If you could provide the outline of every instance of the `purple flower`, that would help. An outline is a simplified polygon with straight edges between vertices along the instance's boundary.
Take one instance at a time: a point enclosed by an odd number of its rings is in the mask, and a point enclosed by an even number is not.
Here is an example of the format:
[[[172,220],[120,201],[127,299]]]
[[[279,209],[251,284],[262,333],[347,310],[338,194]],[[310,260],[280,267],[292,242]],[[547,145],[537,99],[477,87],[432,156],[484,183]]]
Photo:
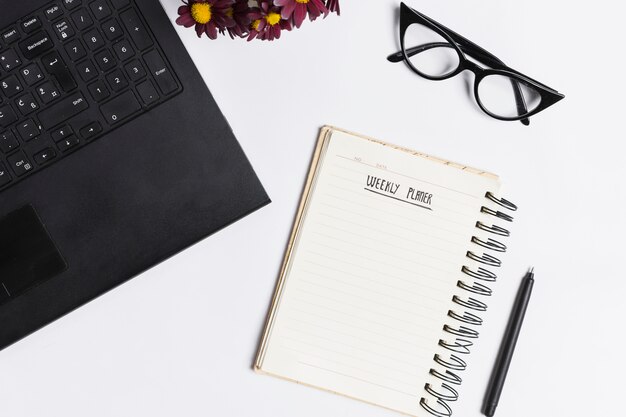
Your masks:
[[[276,6],[269,0],[260,0],[258,8],[252,8],[249,14],[251,21],[248,39],[248,41],[257,38],[263,40],[273,41],[275,39],[279,39],[282,30],[291,30],[291,23],[287,20],[282,18],[280,8]]]
[[[284,19],[292,19],[295,26],[299,28],[308,14],[310,20],[313,21],[322,14],[327,15],[329,11],[322,0],[274,0],[274,5],[282,7],[281,14]]]
[[[249,32],[251,21],[250,14],[251,8],[249,7],[248,0],[235,0],[235,3],[227,10],[226,14],[234,20],[236,24],[225,29],[233,40],[236,37],[245,37]],[[224,33],[224,29],[220,29],[220,33]]]
[[[339,0],[327,0],[326,2],[326,6],[330,12],[336,12],[338,16],[339,14],[340,16],[340,11]]]
[[[179,7],[178,12],[179,16],[176,21],[177,24],[187,27],[191,27],[195,25],[195,30],[199,38],[203,33],[212,39],[217,39],[218,30],[222,30],[234,26],[236,23],[232,16],[228,16],[228,10],[233,4],[235,0],[188,0],[185,5]]]

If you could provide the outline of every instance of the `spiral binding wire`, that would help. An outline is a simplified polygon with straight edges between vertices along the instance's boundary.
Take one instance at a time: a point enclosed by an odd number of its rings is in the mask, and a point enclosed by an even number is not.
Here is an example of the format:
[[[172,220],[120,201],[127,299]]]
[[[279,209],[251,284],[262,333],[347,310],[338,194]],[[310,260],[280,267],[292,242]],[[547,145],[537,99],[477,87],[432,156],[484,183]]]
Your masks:
[[[427,399],[422,397],[419,404],[429,413],[437,417],[451,417],[452,409],[448,403],[458,400],[458,393],[452,386],[462,384],[462,379],[459,373],[465,370],[467,366],[465,361],[460,356],[470,354],[470,348],[473,344],[472,340],[479,337],[479,333],[474,327],[480,326],[483,321],[475,312],[482,312],[487,310],[487,304],[474,296],[491,297],[492,291],[485,283],[495,282],[498,276],[493,272],[480,265],[476,271],[464,265],[460,270],[472,280],[468,282],[461,280],[457,281],[457,287],[463,290],[468,296],[456,295],[452,298],[453,303],[464,308],[461,312],[449,310],[447,315],[455,320],[454,324],[445,324],[442,330],[454,336],[453,341],[439,340],[439,346],[451,352],[446,358],[436,353],[433,359],[438,369],[434,367],[429,370],[430,375],[442,381],[438,388],[429,383],[424,386],[425,391],[437,401],[435,406],[429,405]],[[484,239],[474,236],[470,241],[486,250],[498,253],[504,253],[507,249],[506,245],[495,239],[491,238]],[[467,251],[466,257],[488,267],[501,267],[501,260],[488,253],[478,254],[472,251]],[[488,225],[478,220],[476,227],[481,230],[497,236],[508,237],[511,233],[506,229],[496,224]],[[495,197],[490,191],[484,197],[507,211],[517,211],[517,206],[508,200]],[[482,206],[480,212],[511,223],[514,218],[507,213]]]

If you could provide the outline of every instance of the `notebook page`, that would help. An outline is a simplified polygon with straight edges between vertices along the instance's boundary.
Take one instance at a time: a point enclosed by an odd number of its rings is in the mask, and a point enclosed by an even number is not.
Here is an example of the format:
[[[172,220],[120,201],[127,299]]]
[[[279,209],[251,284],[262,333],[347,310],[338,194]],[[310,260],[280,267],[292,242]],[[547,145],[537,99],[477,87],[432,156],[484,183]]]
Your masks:
[[[497,191],[497,177],[490,175],[481,175],[340,131],[332,131],[332,136],[324,145],[317,172],[287,267],[259,363],[262,371],[413,415],[425,415],[419,404],[438,345],[453,295],[459,292],[455,282],[462,278],[461,265],[468,264],[466,256],[486,191]]]

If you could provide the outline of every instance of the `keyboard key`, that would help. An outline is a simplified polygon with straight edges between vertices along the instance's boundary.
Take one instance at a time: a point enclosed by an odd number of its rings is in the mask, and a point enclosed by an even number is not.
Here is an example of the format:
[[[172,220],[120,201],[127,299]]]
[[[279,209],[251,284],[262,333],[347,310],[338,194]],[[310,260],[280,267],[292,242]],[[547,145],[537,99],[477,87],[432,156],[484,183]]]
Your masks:
[[[53,141],[57,142],[61,140],[65,139],[70,136],[73,132],[70,126],[69,125],[65,125],[52,131],[50,135],[53,140]]]
[[[23,89],[19,81],[15,75],[11,75],[0,82],[0,87],[6,96],[10,98],[14,96],[23,91]]]
[[[33,63],[24,68],[20,72],[24,80],[29,87],[44,79],[44,75],[37,64]]]
[[[93,21],[89,13],[86,9],[81,9],[71,14],[71,16],[73,21],[76,27],[79,31],[83,31],[92,25]]]
[[[17,129],[18,133],[23,140],[27,142],[39,136],[40,132],[38,125],[31,119],[27,119],[27,120],[17,125]]]
[[[21,176],[25,174],[33,169],[33,167],[30,162],[22,151],[20,151],[6,158],[9,165],[13,171],[17,176]]]
[[[71,61],[76,62],[86,56],[86,51],[84,47],[79,39],[74,39],[68,43],[65,47],[67,53],[71,60]]]
[[[96,102],[100,102],[108,98],[110,94],[109,90],[106,86],[103,81],[96,81],[94,84],[90,84],[88,88],[92,97]]]
[[[54,159],[56,156],[56,152],[51,148],[47,148],[37,153],[33,156],[34,161],[39,165],[43,165]]]
[[[10,28],[2,34],[2,38],[6,44],[10,44],[16,41],[20,38],[20,35],[16,28]]]
[[[47,104],[59,98],[60,98],[60,93],[57,89],[52,82],[49,81],[37,87],[37,93],[44,104]]]
[[[53,42],[45,31],[41,31],[19,43],[20,49],[25,58],[31,60],[42,54],[50,49],[54,47]]]
[[[24,32],[28,34],[33,32],[41,27],[41,21],[36,17],[31,17],[29,18],[28,18],[22,22],[21,26],[24,31]]]
[[[118,92],[122,90],[128,86],[128,83],[123,73],[118,69],[107,75],[106,79],[111,88],[114,92]]]
[[[70,118],[78,114],[88,108],[88,104],[87,102],[80,92],[76,92],[45,109],[39,113],[39,119],[42,125],[45,129],[49,129],[64,122]]]
[[[82,2],[82,0],[62,0],[64,5],[68,10],[72,10],[79,6]]]
[[[1,187],[7,184],[11,181],[11,178],[5,166],[1,163],[0,164],[0,187]]]
[[[10,49],[0,53],[0,64],[7,72],[12,70],[20,65],[21,61],[15,51]]]
[[[57,52],[52,52],[42,58],[42,63],[46,71],[56,79],[63,91],[68,92],[76,88],[76,83],[72,74],[65,64],[60,56]]]
[[[130,35],[134,43],[139,50],[143,50],[153,45],[152,39],[134,9],[129,9],[121,14],[121,18],[126,30]]]
[[[47,7],[44,12],[46,17],[48,21],[52,21],[61,16],[64,12],[58,4],[54,4]]]
[[[92,80],[98,76],[98,71],[90,60],[87,60],[77,64],[76,68],[84,82],[88,82]]]
[[[73,136],[68,137],[68,138],[57,143],[58,148],[63,152],[65,152],[70,149],[73,148],[79,144],[79,140],[78,138],[74,136]]]
[[[135,82],[145,77],[146,73],[141,63],[137,60],[133,60],[128,64],[125,67],[126,72],[131,81]]]
[[[19,147],[19,143],[12,131],[8,130],[0,134],[0,150],[5,154]]]
[[[94,28],[89,31],[83,38],[87,46],[90,50],[94,51],[104,46],[105,44],[102,36],[98,30]]]
[[[111,10],[105,0],[97,0],[90,4],[90,7],[93,13],[97,20],[102,20],[107,17],[111,15]]]
[[[113,57],[109,50],[105,49],[95,55],[95,59],[96,63],[103,72],[106,72],[115,67],[116,67],[116,61]]]
[[[141,109],[141,106],[135,97],[132,91],[127,91],[101,106],[102,115],[103,114],[106,121],[110,124],[116,124],[130,116]]]
[[[167,95],[175,91],[179,87],[171,74],[164,61],[161,57],[158,51],[154,50],[144,55],[144,59],[151,73],[164,95]]]
[[[54,31],[56,33],[57,37],[60,41],[65,41],[70,37],[74,36],[75,33],[68,19],[63,19],[53,25]]]
[[[5,127],[6,127],[12,124],[17,121],[17,117],[15,113],[12,109],[10,105],[6,104],[8,105],[1,106],[0,109],[0,126]]]
[[[118,10],[129,5],[130,1],[131,0],[111,0],[114,7],[114,8]]]
[[[102,30],[107,38],[111,41],[117,39],[123,35],[123,32],[118,22],[114,19],[110,19],[110,20],[101,25]]]
[[[15,100],[15,103],[22,115],[27,115],[38,109],[39,107],[35,99],[31,93],[27,93]]]
[[[134,51],[130,44],[128,40],[122,40],[114,45],[113,48],[117,56],[120,61],[124,61],[134,56]]]
[[[151,81],[147,80],[137,86],[137,91],[140,97],[146,106],[149,106],[159,100],[159,95],[153,85]]]
[[[88,140],[92,138],[98,134],[102,131],[102,126],[97,122],[93,122],[88,125],[80,129],[80,135],[86,140]]]

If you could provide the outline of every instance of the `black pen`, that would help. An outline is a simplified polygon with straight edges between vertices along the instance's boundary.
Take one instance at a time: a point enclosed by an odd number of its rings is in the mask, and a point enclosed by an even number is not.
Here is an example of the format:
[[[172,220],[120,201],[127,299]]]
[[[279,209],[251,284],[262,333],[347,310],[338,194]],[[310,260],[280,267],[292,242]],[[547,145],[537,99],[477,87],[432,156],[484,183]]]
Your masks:
[[[488,417],[493,417],[499,400],[506,377],[523,321],[531,294],[534,282],[534,268],[531,268],[521,282],[517,297],[501,347],[498,359],[493,372],[491,381],[486,394],[484,406],[484,414]]]

